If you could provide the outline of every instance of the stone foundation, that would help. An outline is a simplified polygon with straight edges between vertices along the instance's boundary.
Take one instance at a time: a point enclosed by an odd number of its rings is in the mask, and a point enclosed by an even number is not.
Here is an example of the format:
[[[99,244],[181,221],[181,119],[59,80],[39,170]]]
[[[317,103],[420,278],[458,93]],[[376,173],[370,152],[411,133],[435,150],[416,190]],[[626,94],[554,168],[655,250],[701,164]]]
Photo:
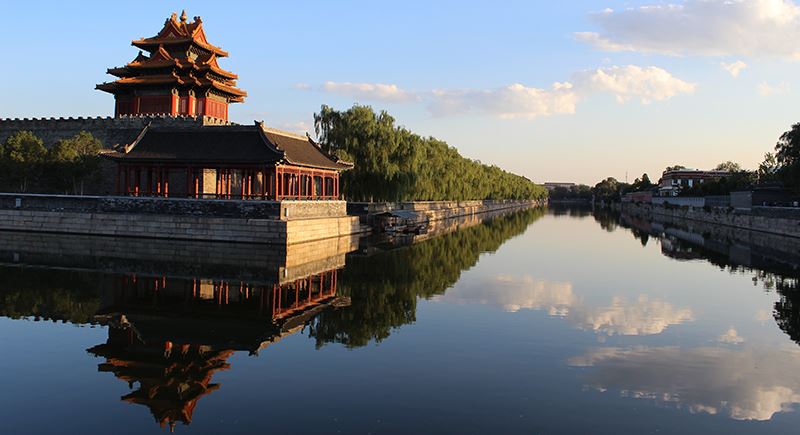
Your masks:
[[[699,221],[712,224],[793,237],[800,237],[800,209],[792,209],[761,207],[754,207],[750,210],[745,210],[725,208],[705,208],[668,206],[643,203],[624,203],[621,207],[622,212],[634,214],[648,214],[657,215],[679,220]]]
[[[280,201],[203,200],[129,197],[91,197],[85,196],[0,194],[0,230],[25,231],[55,233],[184,240],[234,242],[283,245],[300,243],[366,232],[368,228],[359,224],[358,217],[345,216],[346,204],[342,201]]]

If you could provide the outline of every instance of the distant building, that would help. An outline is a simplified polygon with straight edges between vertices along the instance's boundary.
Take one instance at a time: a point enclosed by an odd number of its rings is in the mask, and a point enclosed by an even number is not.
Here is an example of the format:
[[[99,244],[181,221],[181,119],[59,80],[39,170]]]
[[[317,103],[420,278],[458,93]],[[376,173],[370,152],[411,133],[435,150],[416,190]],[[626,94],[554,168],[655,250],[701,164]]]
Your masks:
[[[658,189],[659,196],[677,196],[681,190],[690,188],[698,184],[701,184],[707,181],[715,180],[733,175],[728,171],[687,169],[677,169],[664,172],[659,182]]]
[[[545,181],[544,186],[548,191],[551,191],[559,187],[569,189],[576,186],[576,184],[575,183],[565,182],[546,182]]]

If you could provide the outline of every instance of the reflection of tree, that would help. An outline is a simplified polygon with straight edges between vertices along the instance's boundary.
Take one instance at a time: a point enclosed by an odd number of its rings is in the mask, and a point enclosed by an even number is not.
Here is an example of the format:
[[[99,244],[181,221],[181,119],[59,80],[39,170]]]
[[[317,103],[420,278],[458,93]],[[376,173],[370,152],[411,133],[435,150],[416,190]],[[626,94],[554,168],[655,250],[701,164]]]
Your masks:
[[[620,216],[619,212],[603,207],[597,207],[594,212],[594,217],[596,221],[600,224],[601,228],[609,232],[614,232],[619,225]]]
[[[340,275],[340,291],[350,296],[352,304],[349,308],[321,313],[311,327],[311,335],[316,338],[318,346],[331,342],[342,343],[349,347],[365,346],[371,340],[381,341],[389,336],[392,330],[415,320],[417,298],[427,298],[443,293],[459,279],[462,271],[471,267],[476,263],[481,253],[495,251],[507,240],[522,233],[529,225],[546,213],[543,209],[530,209],[490,220],[485,223],[399,249],[365,257],[352,256],[347,258],[347,265]]]
[[[65,321],[76,323],[90,323],[100,304],[97,282],[97,277],[90,273],[64,270],[48,271],[43,274],[41,270],[21,267],[7,267],[0,269],[0,316],[15,318],[29,317]]]
[[[800,344],[800,286],[798,286],[798,280],[779,280],[776,284],[776,289],[781,296],[780,300],[775,303],[774,317],[779,327],[794,341]]]

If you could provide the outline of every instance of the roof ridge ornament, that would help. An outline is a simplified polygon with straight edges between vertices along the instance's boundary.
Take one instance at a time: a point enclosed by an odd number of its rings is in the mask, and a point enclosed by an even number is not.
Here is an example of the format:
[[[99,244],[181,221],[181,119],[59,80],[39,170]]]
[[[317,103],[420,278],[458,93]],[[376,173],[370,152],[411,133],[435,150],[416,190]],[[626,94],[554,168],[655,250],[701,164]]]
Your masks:
[[[186,9],[182,10],[182,13],[180,17],[180,21],[183,23],[186,23],[187,19],[187,15],[185,10]]]

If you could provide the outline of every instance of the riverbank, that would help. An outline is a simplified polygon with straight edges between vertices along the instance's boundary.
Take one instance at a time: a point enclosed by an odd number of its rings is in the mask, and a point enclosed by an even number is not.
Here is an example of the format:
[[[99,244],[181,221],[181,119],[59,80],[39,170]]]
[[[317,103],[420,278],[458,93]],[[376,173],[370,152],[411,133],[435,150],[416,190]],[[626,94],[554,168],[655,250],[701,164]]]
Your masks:
[[[800,238],[800,210],[793,208],[767,207],[754,207],[748,210],[742,209],[705,207],[671,206],[667,204],[654,204],[630,202],[620,204],[619,209],[624,213],[642,216],[655,215],[677,220],[694,221],[785,236]]]
[[[388,210],[412,210],[425,215],[432,221],[512,209],[532,207],[539,204],[535,201],[433,201],[394,203],[348,204],[343,201],[272,201],[204,200],[170,198],[8,194],[3,192],[0,196],[0,230],[52,233],[199,241],[214,241],[285,245],[290,245],[370,232],[369,215]],[[352,209],[361,213],[347,213]]]

